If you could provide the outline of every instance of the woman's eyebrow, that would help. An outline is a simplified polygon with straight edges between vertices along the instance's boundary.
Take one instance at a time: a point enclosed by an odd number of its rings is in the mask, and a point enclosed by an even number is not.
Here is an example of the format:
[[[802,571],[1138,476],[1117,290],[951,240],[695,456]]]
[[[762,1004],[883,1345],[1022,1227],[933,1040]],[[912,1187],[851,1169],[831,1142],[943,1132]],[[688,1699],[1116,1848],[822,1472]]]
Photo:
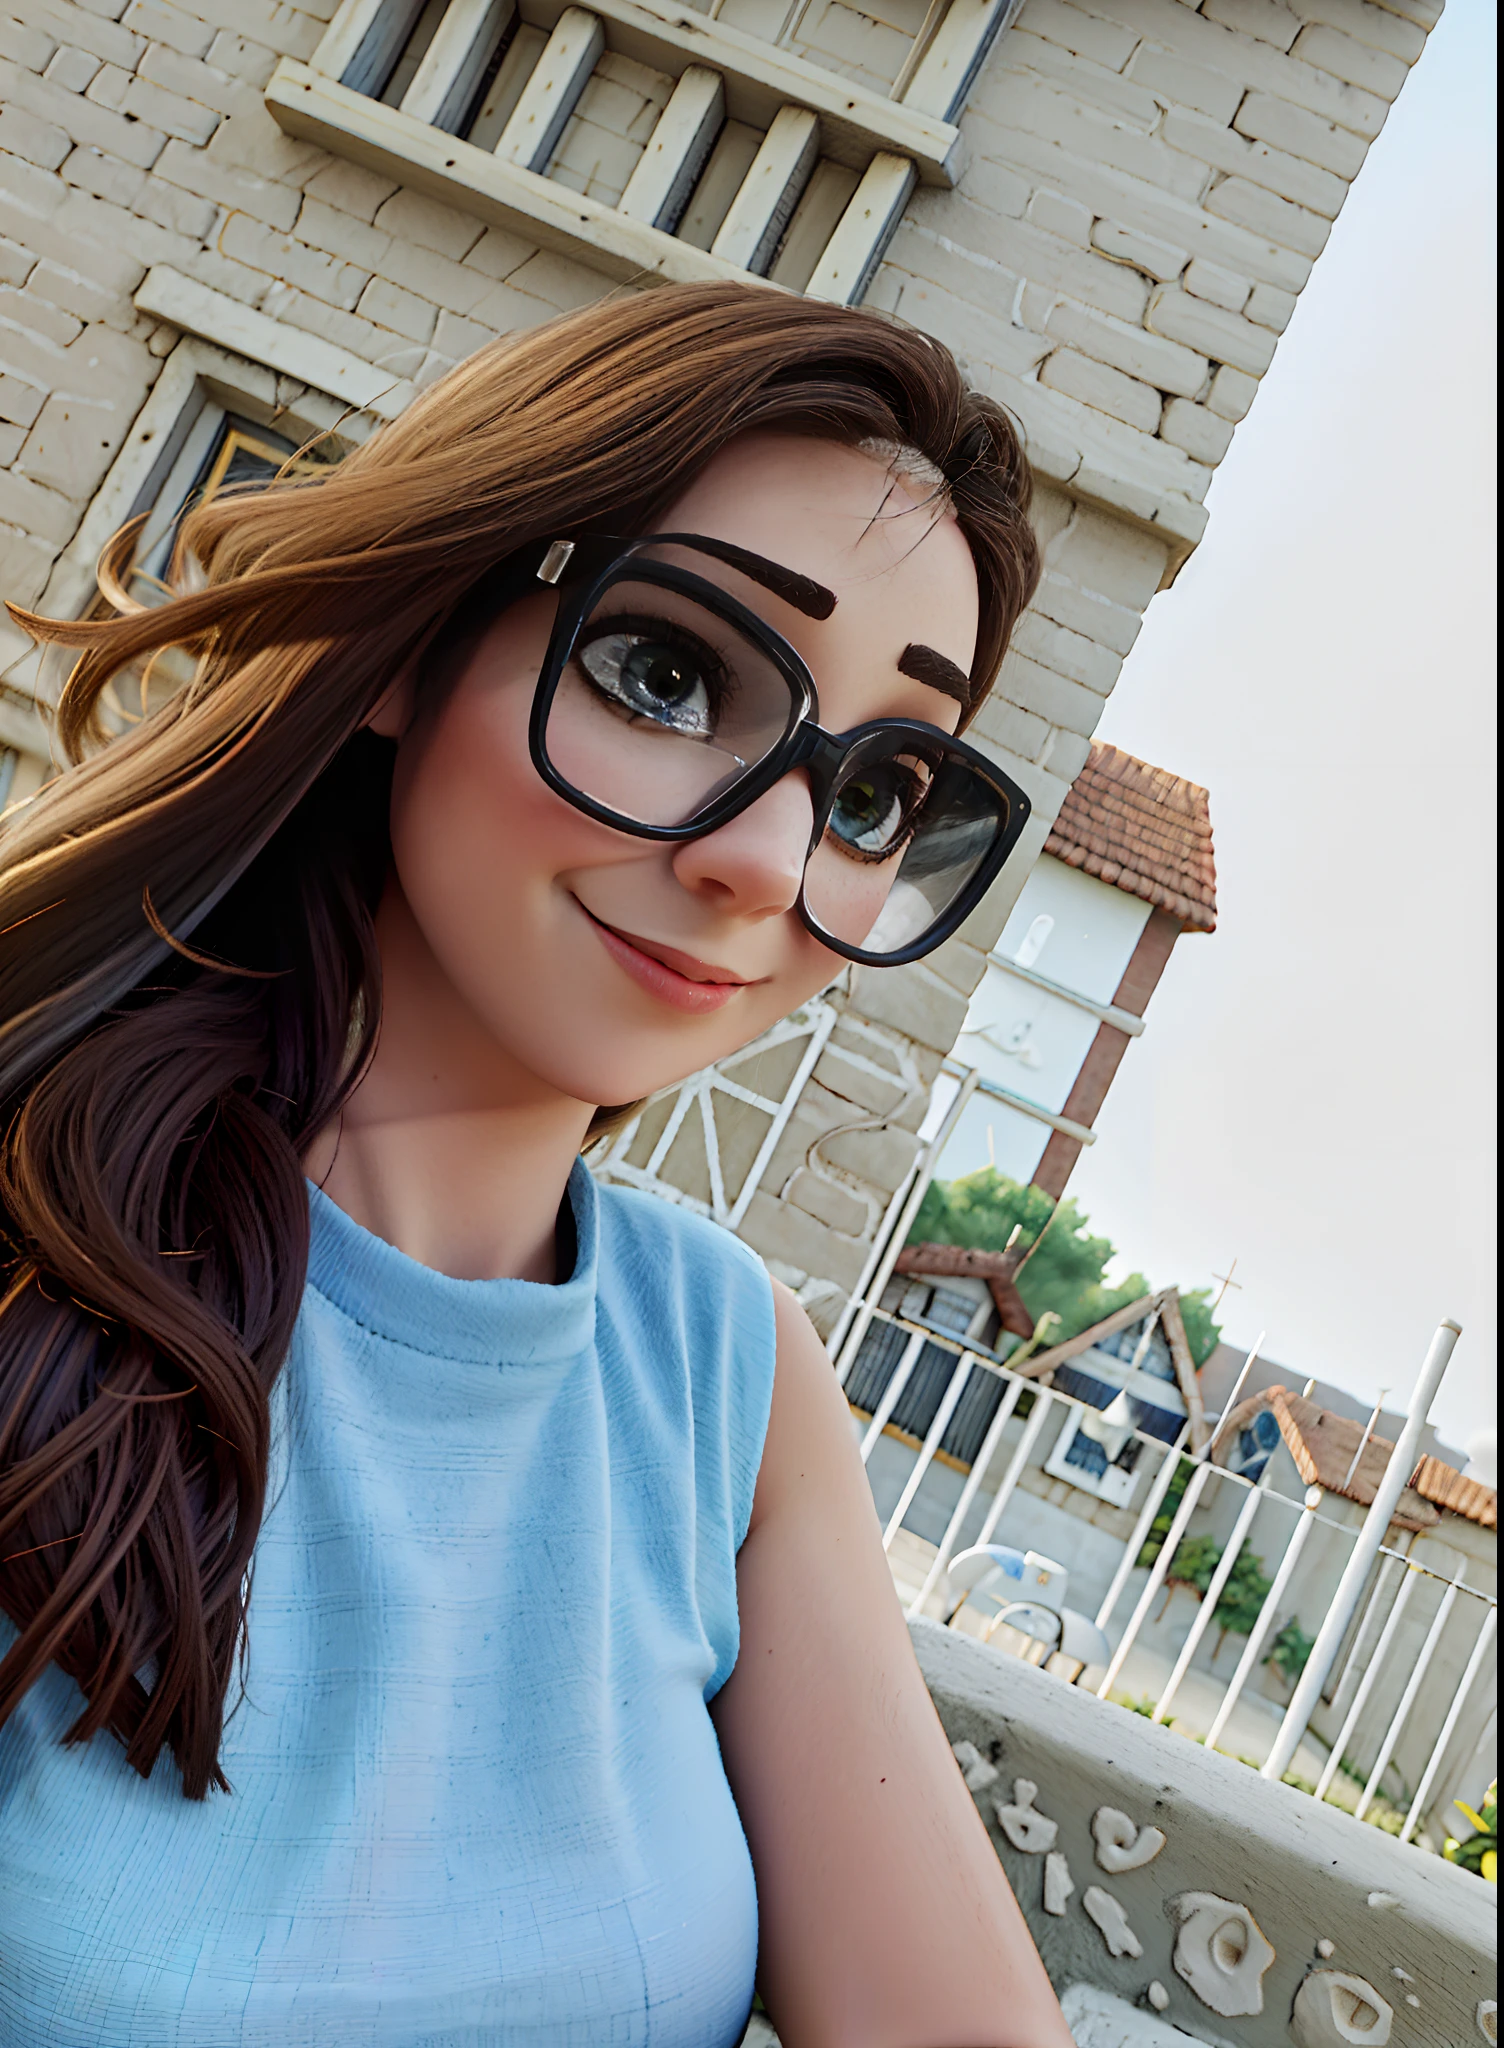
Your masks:
[[[749,577],[807,616],[820,620],[829,618],[838,603],[834,594],[815,580],[731,543],[703,536],[666,534],[654,537],[662,543],[677,542],[718,559]]]
[[[957,664],[930,647],[917,643],[910,643],[899,657],[896,665],[899,672],[921,683],[954,697],[964,706],[969,704],[972,693],[971,679]]]

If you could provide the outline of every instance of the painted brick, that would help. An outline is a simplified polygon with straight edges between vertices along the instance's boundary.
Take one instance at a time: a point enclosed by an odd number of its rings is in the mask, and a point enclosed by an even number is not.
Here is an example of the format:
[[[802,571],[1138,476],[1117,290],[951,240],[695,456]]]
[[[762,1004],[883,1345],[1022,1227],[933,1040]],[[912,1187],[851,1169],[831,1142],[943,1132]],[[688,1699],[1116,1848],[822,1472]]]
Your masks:
[[[436,319],[436,309],[432,303],[420,298],[383,278],[373,278],[362,293],[356,309],[361,316],[419,343],[427,343],[433,333]]]
[[[276,53],[258,43],[234,32],[219,30],[214,36],[206,55],[209,64],[227,76],[241,80],[258,89],[263,88],[269,79],[277,61]]]
[[[1248,94],[1239,110],[1233,126],[1246,136],[1325,169],[1345,181],[1356,177],[1366,154],[1366,145],[1349,131],[1282,100],[1263,94]]]
[[[1242,177],[1330,220],[1335,217],[1346,197],[1347,181],[1305,160],[1249,139],[1185,110],[1166,114],[1163,131],[1168,142],[1222,171]]]
[[[18,426],[6,425],[0,427],[0,467],[9,467],[14,463],[26,438],[26,430]]]
[[[1206,356],[1181,344],[1177,337],[1160,337],[1123,322],[1105,319],[1064,301],[1050,314],[1049,330],[1053,338],[1156,389],[1191,397],[1201,390],[1209,373]]]
[[[1158,95],[1166,105],[1189,107],[1225,123],[1231,120],[1244,94],[1239,82],[1186,61],[1153,45],[1145,44],[1135,53],[1128,74]]]
[[[739,1235],[767,1260],[780,1260],[798,1272],[814,1271],[836,1282],[843,1290],[855,1289],[868,1251],[864,1241],[839,1235],[805,1211],[777,1201],[760,1187],[750,1203]]]
[[[314,145],[290,138],[278,127],[262,105],[243,114],[229,116],[216,129],[208,146],[208,154],[222,164],[247,171],[296,188],[330,162],[326,153]]]
[[[1160,138],[1113,125],[1080,106],[1070,94],[1045,81],[1020,74],[1003,74],[988,103],[989,117],[1010,133],[1032,134],[1094,164],[1103,163],[1192,200],[1199,196],[1200,180]]]
[[[1170,285],[1157,291],[1146,314],[1146,323],[1153,332],[1197,349],[1214,361],[1229,363],[1254,376],[1260,376],[1273,358],[1274,340],[1265,330],[1257,329],[1239,315],[1195,297]]]
[[[1414,8],[1382,0],[1382,4],[1372,4],[1372,0],[1291,0],[1293,12],[1304,22],[1323,24],[1412,65],[1425,48],[1426,32],[1440,16],[1440,1]]]
[[[301,201],[296,189],[274,182],[249,171],[219,162],[212,154],[174,139],[169,141],[153,171],[153,178],[214,203],[229,212],[243,212],[273,229],[290,230],[299,215]]]
[[[1121,657],[1086,635],[1029,613],[1021,620],[1013,641],[1018,650],[1103,697],[1110,693],[1121,671]]]
[[[132,209],[141,216],[175,232],[196,239],[207,238],[221,210],[214,200],[183,190],[154,177],[147,181]]]
[[[0,104],[0,149],[44,169],[55,170],[67,159],[72,146],[67,131],[59,125],[37,118],[16,105]]]
[[[1169,401],[1159,430],[1163,438],[1184,449],[1196,460],[1214,466],[1222,460],[1232,439],[1233,425],[1201,405],[1179,398]]]
[[[1000,321],[975,305],[929,282],[907,278],[893,309],[899,317],[932,333],[951,347],[973,375],[986,364],[1016,376],[1028,376],[1050,351],[1051,343],[1040,334]]]
[[[1234,313],[1240,312],[1250,297],[1252,286],[1249,280],[1198,258],[1188,266],[1183,282],[1185,289],[1193,295]]]
[[[15,467],[32,481],[53,488],[76,503],[93,494],[130,426],[130,412],[117,401],[52,397],[47,401],[29,435]]]
[[[991,741],[1018,759],[1031,760],[1047,745],[1050,731],[1049,717],[1014,703],[999,683],[976,716],[968,732],[973,736]]]
[[[1170,282],[1179,277],[1188,260],[1188,251],[1105,218],[1095,221],[1091,237],[1093,245],[1111,259],[1132,265],[1158,281]]]
[[[1010,702],[1052,727],[1059,727],[1088,737],[1095,731],[1104,707],[1103,697],[1083,684],[1059,675],[1054,669],[1019,652],[1008,655],[998,687]],[[1039,759],[1045,750],[1043,734],[1032,751],[1031,758]],[[990,735],[1011,746],[1017,746],[1002,730]]]
[[[1048,567],[1074,581],[1080,588],[1140,614],[1160,587],[1167,562],[1167,544],[1144,533],[1125,532],[1109,516],[1093,507],[1083,506],[1076,509],[1068,528],[1049,548]],[[1057,811],[1064,794],[1062,789],[1054,807]]]
[[[375,224],[400,241],[410,241],[456,261],[463,259],[483,236],[484,224],[450,207],[400,188],[375,214]]]
[[[1079,356],[1073,348],[1056,348],[1039,373],[1039,381],[1054,391],[1059,391],[1137,428],[1142,435],[1158,432],[1162,400],[1157,390],[1087,356]]]
[[[118,25],[114,19],[95,15],[71,4],[69,0],[24,0],[27,22],[34,28],[46,33],[58,42],[80,48],[127,71],[133,71],[144,48],[143,39]]]
[[[1238,225],[1213,218],[1201,205],[1187,202],[1117,173],[1080,163],[1026,135],[1018,135],[1010,146],[1014,160],[1060,189],[1074,193],[1115,222],[1246,273],[1255,279],[1299,291],[1308,277],[1313,260]],[[1179,117],[1209,127],[1201,116]],[[1078,289],[1072,295],[1085,298],[1087,293]],[[1175,118],[1167,114],[1164,129]],[[937,208],[937,218],[947,217]]]
[[[1091,736],[1058,729],[1053,732],[1046,748],[1041,757],[1041,764],[1072,783],[1085,766],[1091,751]]]
[[[1035,194],[1028,207],[1026,216],[1031,224],[1066,241],[1085,247],[1089,241],[1093,218],[1090,209],[1079,202],[1048,191],[1040,191]]]
[[[124,112],[142,124],[149,124],[164,136],[171,135],[188,141],[201,143],[207,141],[219,124],[220,114],[212,108],[173,92],[147,78],[138,76],[131,81],[122,104]],[[149,49],[148,60],[156,53]]]
[[[112,67],[102,70],[85,96],[71,93],[52,83],[11,65],[0,64],[0,98],[41,120],[55,123],[76,143],[92,144],[128,162],[148,169],[160,153],[166,134],[143,117],[131,120],[94,100],[94,88]]]
[[[521,237],[493,226],[485,230],[480,239],[463,258],[466,266],[477,270],[497,282],[505,282],[534,252],[534,246]]]
[[[278,234],[242,212],[229,215],[219,236],[219,251],[233,259],[295,285],[331,305],[352,311],[370,279],[370,272],[310,248],[288,235]]]
[[[1243,311],[1248,319],[1278,334],[1283,332],[1293,314],[1297,302],[1295,296],[1271,286],[1261,284],[1254,287]]]
[[[77,510],[65,496],[20,474],[12,466],[0,471],[0,524],[13,525],[41,540],[63,547],[71,537],[78,521]]]
[[[296,220],[295,239],[326,254],[344,259],[374,273],[389,259],[393,246],[392,235],[310,195],[305,195]]]
[[[19,287],[25,284],[27,278],[36,266],[37,258],[31,250],[5,237],[0,237],[0,283]]]
[[[81,322],[111,320],[118,325],[124,315],[128,326],[135,323],[128,317],[133,310],[122,304],[123,295],[114,279],[108,285],[51,261],[37,263],[28,285],[29,292],[64,310]],[[144,266],[130,264],[136,283],[144,273]]]
[[[356,314],[340,311],[279,280],[268,286],[259,306],[268,315],[335,344],[372,363],[378,363],[384,352],[395,346],[410,350],[408,342]]]
[[[387,276],[421,298],[460,315],[470,314],[493,289],[493,281],[470,263],[458,263],[432,249],[402,241],[396,241],[383,267]],[[524,248],[519,260],[524,263],[536,251]]]
[[[100,69],[100,60],[88,52],[69,46],[59,46],[46,66],[43,75],[50,81],[67,91],[78,93],[84,92]]]
[[[127,164],[93,147],[87,146],[73,150],[61,168],[63,178],[85,191],[123,207],[131,207],[149,174],[140,168]]]
[[[1280,0],[1204,0],[1203,12],[1207,19],[1240,33],[1268,43],[1282,52],[1289,50],[1302,26],[1302,19]]]
[[[207,52],[215,31],[193,13],[167,4],[167,0],[132,0],[121,17],[121,25],[154,42],[164,44],[186,55],[200,58]]]
[[[1330,221],[1284,199],[1244,178],[1224,178],[1207,198],[1207,209],[1313,258],[1321,253],[1330,232]]]
[[[62,351],[80,333],[83,323],[74,316],[53,305],[44,297],[28,290],[5,286],[0,288],[0,323],[30,337],[39,338]]]
[[[223,73],[210,64],[159,45],[152,45],[144,55],[138,70],[139,76],[182,98],[224,114],[246,111],[260,106],[260,94],[241,80]]]
[[[1231,365],[1223,365],[1215,373],[1205,402],[1209,409],[1220,417],[1235,423],[1245,418],[1257,391],[1257,380]]]
[[[962,220],[949,213],[944,244],[927,222],[942,211],[933,201],[940,196],[920,192],[889,246],[893,261],[987,310],[997,308],[1001,274],[1015,287],[1024,277],[1130,322],[1141,318],[1148,290],[1128,269],[1046,234],[1023,221],[993,221],[961,202]]]
[[[36,72],[44,71],[57,45],[56,40],[39,28],[11,13],[0,14],[0,57]]]
[[[1064,87],[1083,109],[1096,111],[1149,134],[1157,123],[1160,107],[1153,91],[1093,61],[1070,53],[1058,45],[1016,27],[1009,34],[1003,53],[1003,68],[1031,71]],[[974,104],[985,108],[990,90],[985,73]]]
[[[0,418],[27,428],[33,422],[46,399],[46,392],[12,375],[0,373]]]
[[[1138,36],[1130,29],[1070,5],[1064,0],[1027,0],[1016,26],[1057,44],[1076,55],[1091,58],[1112,71],[1121,71],[1137,46]]]
[[[961,196],[999,218],[1021,218],[1026,211],[1033,188],[1028,180],[1006,165],[987,155],[974,153],[965,165],[958,189]],[[968,122],[969,134],[973,124]]]
[[[1141,613],[1085,589],[1053,568],[1046,568],[1032,606],[1040,616],[1054,620],[1124,657],[1130,652],[1142,627]]]
[[[133,73],[123,67],[107,63],[100,66],[86,90],[86,97],[96,104],[118,113],[122,107]]]
[[[1406,62],[1327,26],[1315,24],[1304,27],[1292,47],[1291,55],[1389,102],[1397,96],[1409,68]]]

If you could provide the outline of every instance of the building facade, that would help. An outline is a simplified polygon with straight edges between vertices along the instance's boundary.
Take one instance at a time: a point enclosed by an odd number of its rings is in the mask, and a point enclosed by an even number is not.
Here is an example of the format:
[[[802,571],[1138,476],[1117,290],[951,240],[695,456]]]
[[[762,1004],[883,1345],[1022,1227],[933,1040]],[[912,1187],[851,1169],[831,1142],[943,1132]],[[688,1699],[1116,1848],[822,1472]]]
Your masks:
[[[736,275],[876,308],[937,335],[1020,421],[1036,471],[1045,578],[974,735],[1028,790],[1035,809],[1020,857],[967,927],[927,962],[892,971],[852,970],[760,1047],[651,1111],[606,1167],[699,1205],[740,1231],[829,1323],[864,1272],[872,1242],[914,1158],[933,1085],[1024,881],[1088,755],[1095,726],[1152,597],[1170,584],[1204,532],[1206,488],[1256,390],[1352,181],[1441,8],[1434,0],[932,0],[794,0],[597,0],[589,7],[540,0],[228,0],[21,0],[0,25],[0,581],[4,597],[66,615],[89,604],[98,549],[124,519],[143,512],[157,544],[184,498],[239,465],[269,464],[320,432],[333,459],[484,341],[609,293],[678,278]],[[0,802],[25,798],[50,771],[49,676],[9,625],[0,638]]]

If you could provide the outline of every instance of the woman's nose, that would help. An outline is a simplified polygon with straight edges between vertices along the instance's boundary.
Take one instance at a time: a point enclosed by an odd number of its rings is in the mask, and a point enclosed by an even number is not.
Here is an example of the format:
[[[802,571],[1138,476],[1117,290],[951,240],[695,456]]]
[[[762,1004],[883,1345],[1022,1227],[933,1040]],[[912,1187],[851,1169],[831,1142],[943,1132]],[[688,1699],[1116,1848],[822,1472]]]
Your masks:
[[[786,775],[745,810],[717,830],[679,846],[673,857],[673,870],[681,886],[710,900],[722,914],[759,919],[781,914],[792,908],[798,899],[813,825],[813,805],[807,775],[801,770]]]

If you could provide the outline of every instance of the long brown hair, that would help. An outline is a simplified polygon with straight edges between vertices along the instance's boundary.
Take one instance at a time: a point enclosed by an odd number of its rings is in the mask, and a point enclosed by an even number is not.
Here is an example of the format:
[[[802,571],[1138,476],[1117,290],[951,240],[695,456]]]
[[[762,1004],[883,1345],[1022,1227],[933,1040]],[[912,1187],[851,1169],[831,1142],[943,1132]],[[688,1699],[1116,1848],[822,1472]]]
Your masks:
[[[732,436],[758,427],[910,446],[939,468],[977,564],[982,612],[973,686],[983,693],[1038,577],[1026,462],[1005,414],[967,390],[949,353],[918,333],[876,317],[750,286],[711,284],[622,296],[481,349],[337,467],[200,507],[183,524],[176,595],[157,607],[79,623],[14,613],[36,638],[82,649],[59,703],[56,734],[72,767],[11,818],[0,839],[0,1601],[20,1633],[0,1665],[0,1726],[50,1662],[76,1680],[86,1700],[66,1739],[111,1729],[143,1776],[169,1747],[189,1798],[225,1784],[218,1751],[267,1481],[270,1395],[303,1293],[309,1229],[301,1155],[348,1095],[374,1042],[381,1004],[373,915],[386,873],[391,746],[361,728],[397,673],[413,669],[427,688],[446,622],[483,577],[505,604],[538,543],[587,527],[639,531]],[[105,746],[105,689],[171,647],[193,657],[193,678],[156,712]],[[130,536],[106,550],[100,587],[121,599]]]

